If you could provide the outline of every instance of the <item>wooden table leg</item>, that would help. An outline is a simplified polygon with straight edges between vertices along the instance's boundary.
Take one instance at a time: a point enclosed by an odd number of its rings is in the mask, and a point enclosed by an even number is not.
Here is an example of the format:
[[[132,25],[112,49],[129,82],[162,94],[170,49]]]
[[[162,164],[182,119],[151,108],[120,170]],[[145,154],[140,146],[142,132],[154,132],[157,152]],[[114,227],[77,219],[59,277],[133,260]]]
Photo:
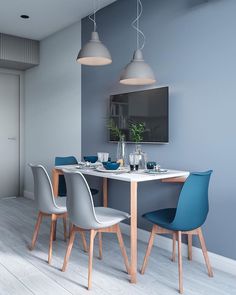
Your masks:
[[[130,267],[131,283],[136,283],[137,281],[136,274],[137,276],[137,182],[131,182],[130,187],[130,207],[131,221],[130,236],[130,240],[131,256]]]
[[[60,174],[57,169],[54,168],[52,171],[52,184],[54,197],[58,197],[58,193],[59,179],[59,174]],[[56,241],[56,237],[57,225],[57,220],[55,220],[54,224],[54,228],[53,241]]]
[[[106,207],[108,206],[108,180],[107,178],[103,178],[103,206]]]
[[[60,174],[57,169],[53,169],[52,172],[52,183],[54,196],[57,197],[58,195],[59,178],[59,176]]]

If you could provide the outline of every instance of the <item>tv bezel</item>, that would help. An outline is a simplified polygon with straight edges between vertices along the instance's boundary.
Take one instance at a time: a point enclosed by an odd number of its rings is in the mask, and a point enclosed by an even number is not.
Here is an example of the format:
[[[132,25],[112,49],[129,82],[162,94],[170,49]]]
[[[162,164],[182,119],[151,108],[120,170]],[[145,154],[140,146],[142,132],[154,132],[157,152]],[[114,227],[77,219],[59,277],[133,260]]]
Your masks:
[[[167,113],[168,117],[167,124],[167,141],[161,142],[158,141],[152,142],[141,141],[139,144],[160,144],[162,145],[169,144],[169,87],[167,86],[163,86],[159,87],[146,89],[142,89],[135,91],[115,93],[110,95],[109,100],[109,111],[108,118],[110,119],[111,101],[111,97],[114,96],[119,95],[123,95],[133,93],[148,91],[154,90],[156,89],[167,88],[167,95],[168,93],[167,100]],[[108,129],[108,142],[111,143],[118,143],[118,141],[113,140],[115,141],[110,140],[110,133]],[[130,141],[124,141],[128,144],[136,144],[136,142]]]

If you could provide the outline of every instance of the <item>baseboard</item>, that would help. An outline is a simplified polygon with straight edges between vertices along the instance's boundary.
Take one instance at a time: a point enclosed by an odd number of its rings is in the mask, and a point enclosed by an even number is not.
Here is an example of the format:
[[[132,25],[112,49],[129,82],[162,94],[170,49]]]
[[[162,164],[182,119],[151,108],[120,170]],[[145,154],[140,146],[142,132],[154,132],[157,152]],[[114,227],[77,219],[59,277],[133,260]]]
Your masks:
[[[32,200],[34,200],[34,194],[31,192],[24,190],[23,195],[25,198]]]
[[[230,274],[236,276],[236,260],[231,259],[211,252],[208,252],[210,261],[213,268],[218,269],[222,271]],[[156,246],[166,250],[170,252],[172,252],[172,239],[159,235],[158,234],[158,239],[155,239],[154,244]],[[197,248],[198,247],[193,247],[192,251],[193,259],[194,260],[201,263],[205,263],[204,260],[201,249]],[[143,242],[148,243],[150,232],[147,231],[142,229],[138,229],[138,240],[139,240]],[[121,230],[125,235],[130,235],[130,225],[129,225],[122,223],[120,224]],[[187,245],[186,244],[182,244],[182,251],[183,256],[187,257],[188,251]]]

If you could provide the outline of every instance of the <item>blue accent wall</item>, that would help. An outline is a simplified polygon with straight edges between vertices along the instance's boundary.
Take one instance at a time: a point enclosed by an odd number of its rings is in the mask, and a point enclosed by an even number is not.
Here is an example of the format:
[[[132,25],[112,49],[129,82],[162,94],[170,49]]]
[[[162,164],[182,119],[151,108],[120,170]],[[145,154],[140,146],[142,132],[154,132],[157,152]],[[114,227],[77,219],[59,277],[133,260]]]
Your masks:
[[[203,228],[209,251],[231,258],[236,259],[236,237],[235,232],[236,220],[235,216],[236,206],[236,177],[235,173],[236,159],[236,115],[236,96],[235,92],[236,80],[236,41],[235,37],[236,19],[235,15],[236,7],[236,0],[213,0],[209,1],[197,0],[149,0],[143,1],[144,11],[140,24],[147,38],[144,54],[145,60],[153,67],[157,80],[156,86],[169,86],[170,92],[170,143],[166,145],[156,145],[146,144],[142,147],[148,154],[148,160],[155,160],[165,168],[182,169],[192,171],[214,170],[211,181],[209,194],[210,210],[207,220]],[[98,151],[108,151],[114,156],[116,152],[116,145],[108,143],[106,125],[108,103],[110,94],[132,90],[145,89],[145,87],[132,87],[119,85],[118,81],[121,70],[131,59],[135,45],[135,33],[131,26],[131,22],[135,16],[135,0],[120,0],[99,11],[97,18],[99,36],[109,49],[113,58],[112,65],[101,67],[82,67],[82,155],[94,154]],[[163,184],[154,182],[139,185],[138,198],[138,227],[150,230],[150,224],[140,217],[145,212],[156,209],[176,205],[181,185],[177,184]],[[111,181],[109,188],[109,206],[129,211],[129,184]],[[92,25],[87,18],[82,21],[82,44],[89,40],[92,29]],[[97,180],[88,179],[94,185]],[[129,150],[133,149],[134,145],[129,145]],[[198,241],[193,242],[198,246]],[[101,197],[97,202],[101,202]]]

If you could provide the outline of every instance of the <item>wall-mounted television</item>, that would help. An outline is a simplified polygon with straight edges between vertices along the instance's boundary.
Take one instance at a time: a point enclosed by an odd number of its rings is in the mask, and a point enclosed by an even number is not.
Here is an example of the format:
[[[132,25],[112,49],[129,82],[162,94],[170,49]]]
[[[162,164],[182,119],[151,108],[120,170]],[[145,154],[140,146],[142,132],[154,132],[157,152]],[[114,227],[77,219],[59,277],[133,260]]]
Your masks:
[[[125,136],[126,142],[133,142],[131,133],[129,128],[131,123],[144,123],[145,127],[142,143],[168,143],[169,139],[169,102],[168,87],[162,87],[153,89],[113,95],[110,96],[110,118]],[[119,140],[112,132],[109,132],[109,141],[114,142]]]

